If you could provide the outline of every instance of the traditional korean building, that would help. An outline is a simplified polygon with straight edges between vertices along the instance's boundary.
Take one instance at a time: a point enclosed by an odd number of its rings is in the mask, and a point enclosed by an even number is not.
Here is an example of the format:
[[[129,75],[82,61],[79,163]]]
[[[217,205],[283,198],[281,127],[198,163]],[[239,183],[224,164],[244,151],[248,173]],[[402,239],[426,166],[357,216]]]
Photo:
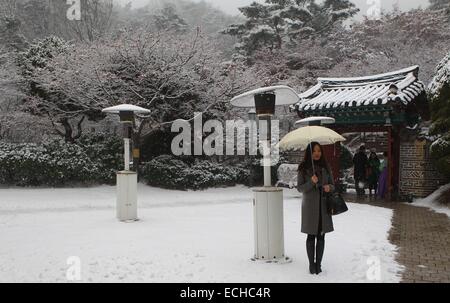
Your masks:
[[[336,119],[336,124],[328,126],[341,134],[350,133],[377,133],[382,132],[386,134],[385,150],[378,150],[378,152],[388,152],[389,162],[388,186],[389,190],[389,198],[422,197],[431,193],[439,186],[441,178],[432,166],[429,156],[426,140],[413,135],[421,123],[430,119],[429,107],[426,94],[426,86],[418,79],[419,71],[419,66],[414,66],[398,71],[366,77],[348,78],[319,78],[317,85],[300,95],[301,99],[297,104],[291,107],[302,118],[314,116],[328,116]],[[336,180],[339,175],[339,167],[340,143],[335,146],[326,147],[325,151],[333,170]]]

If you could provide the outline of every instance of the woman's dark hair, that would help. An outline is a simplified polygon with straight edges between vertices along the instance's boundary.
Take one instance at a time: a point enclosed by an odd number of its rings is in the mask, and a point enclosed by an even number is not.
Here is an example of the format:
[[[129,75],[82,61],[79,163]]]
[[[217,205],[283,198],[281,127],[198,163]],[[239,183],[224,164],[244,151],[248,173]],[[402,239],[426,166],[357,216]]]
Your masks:
[[[312,167],[312,155],[311,150],[314,151],[315,146],[319,146],[319,147],[321,151],[321,157],[317,164],[322,167],[327,169],[328,172],[329,170],[327,160],[326,160],[322,146],[318,143],[316,142],[312,142],[306,149],[304,157],[303,162],[301,162],[299,166],[298,171],[303,173],[304,176],[305,174],[307,169],[311,169]]]

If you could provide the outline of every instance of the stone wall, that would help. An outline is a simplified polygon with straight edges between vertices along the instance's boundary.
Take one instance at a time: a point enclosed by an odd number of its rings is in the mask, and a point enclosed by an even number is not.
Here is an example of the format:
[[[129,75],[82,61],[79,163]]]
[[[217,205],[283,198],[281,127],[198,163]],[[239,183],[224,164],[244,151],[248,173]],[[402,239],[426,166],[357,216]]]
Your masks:
[[[410,196],[423,198],[431,194],[442,185],[446,183],[445,179],[434,167],[431,160],[429,151],[431,143],[426,140],[417,139],[409,142],[401,142],[400,149],[400,195],[405,196]]]

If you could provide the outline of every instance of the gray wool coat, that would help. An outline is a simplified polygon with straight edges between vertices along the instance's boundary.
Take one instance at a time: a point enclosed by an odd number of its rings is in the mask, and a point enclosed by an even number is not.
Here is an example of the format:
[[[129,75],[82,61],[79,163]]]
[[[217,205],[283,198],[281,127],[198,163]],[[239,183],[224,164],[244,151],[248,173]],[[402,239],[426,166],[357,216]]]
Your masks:
[[[328,214],[324,194],[323,188],[321,189],[322,193],[322,199],[320,199],[320,190],[313,183],[311,179],[313,174],[312,169],[307,169],[304,178],[303,173],[299,172],[298,175],[298,179],[297,188],[299,192],[303,193],[302,207],[302,211],[301,215],[302,219],[301,228],[301,232],[310,235],[318,235],[319,223],[319,201],[321,202],[322,224],[322,233],[328,233],[334,231],[332,216]],[[321,168],[322,176],[321,180],[319,180],[319,185],[330,185],[332,193],[335,189],[334,180],[331,169],[329,174],[325,168]]]

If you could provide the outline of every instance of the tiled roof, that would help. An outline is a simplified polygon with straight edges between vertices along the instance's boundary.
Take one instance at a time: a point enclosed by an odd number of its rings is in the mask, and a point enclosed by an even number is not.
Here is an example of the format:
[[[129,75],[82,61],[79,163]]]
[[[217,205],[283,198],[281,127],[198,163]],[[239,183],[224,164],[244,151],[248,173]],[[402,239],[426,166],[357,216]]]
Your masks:
[[[300,111],[327,111],[327,110],[351,108],[362,106],[368,106],[385,105],[391,102],[400,104],[406,106],[425,91],[425,85],[418,78],[419,66],[413,66],[405,69],[389,73],[366,77],[352,78],[318,78],[318,84],[300,95],[301,100],[291,108]],[[391,87],[398,88],[397,94],[393,94],[390,90]]]

